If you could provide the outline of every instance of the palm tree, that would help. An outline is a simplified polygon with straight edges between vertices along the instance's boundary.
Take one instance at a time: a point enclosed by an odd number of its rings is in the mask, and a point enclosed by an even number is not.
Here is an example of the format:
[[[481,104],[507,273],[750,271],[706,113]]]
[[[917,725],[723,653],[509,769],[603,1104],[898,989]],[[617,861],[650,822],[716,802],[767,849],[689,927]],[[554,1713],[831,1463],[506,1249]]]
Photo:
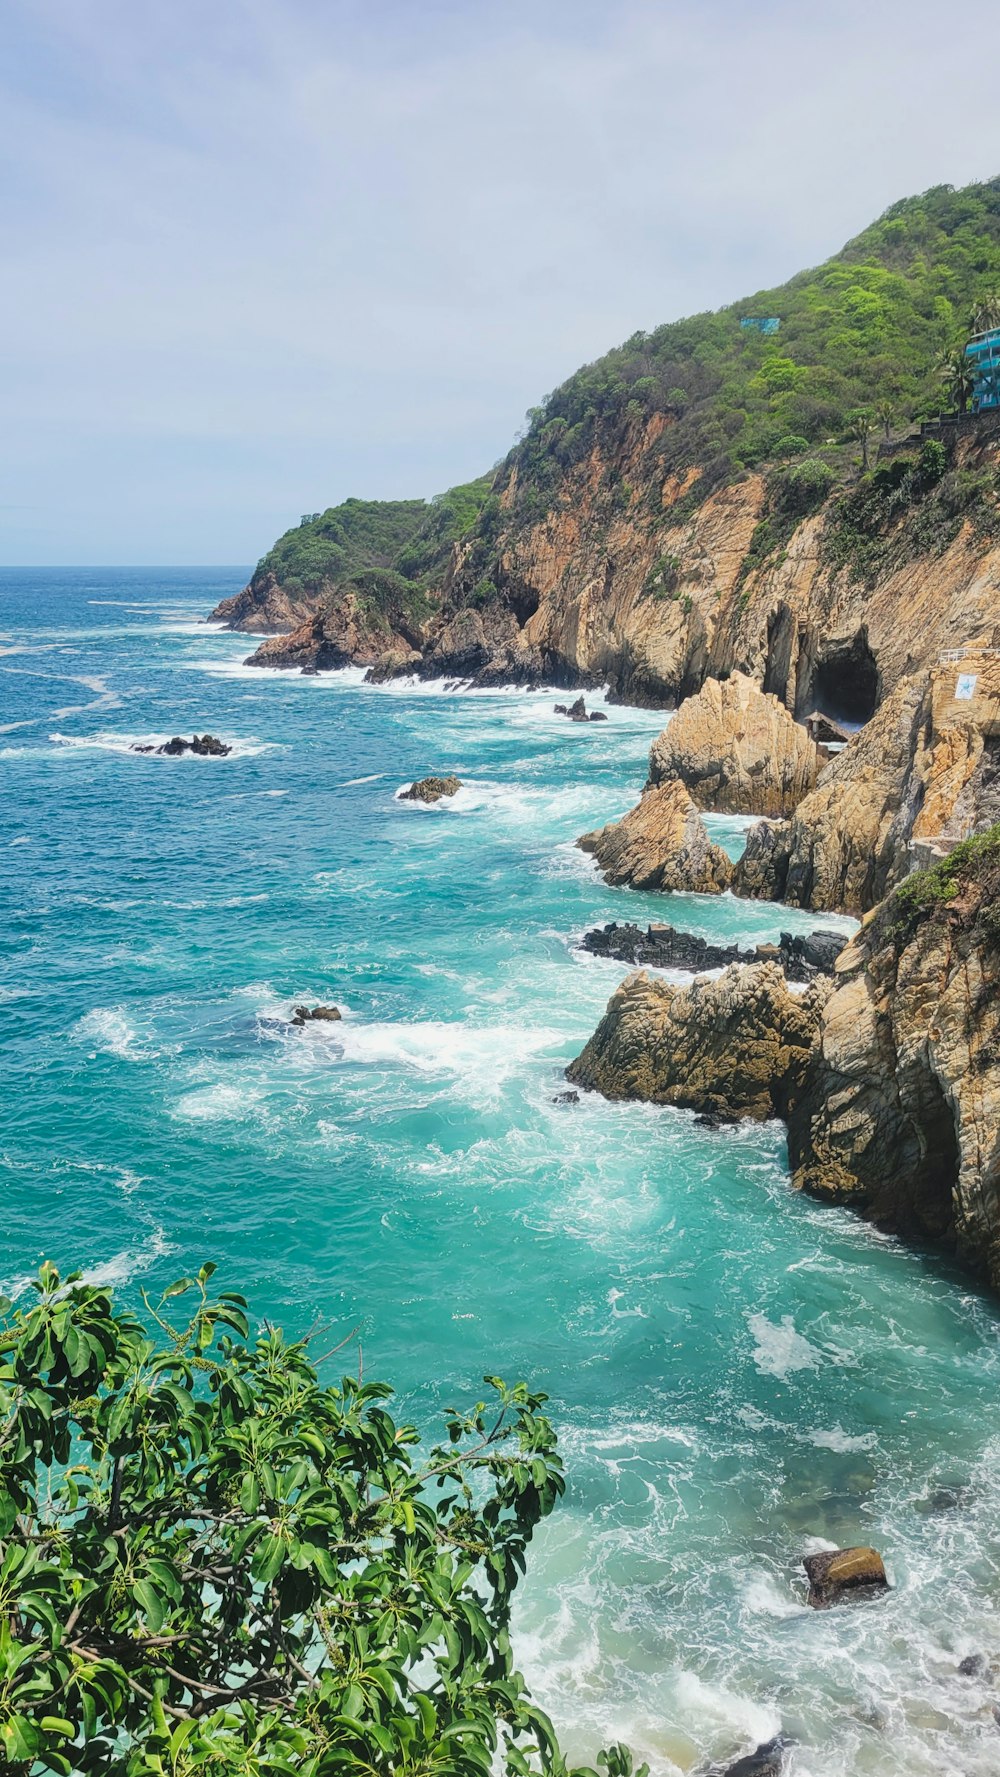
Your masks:
[[[975,301],[970,315],[971,329],[975,334],[1000,327],[1000,291],[992,290],[982,294]]]
[[[884,398],[875,409],[875,416],[883,427],[886,443],[890,440],[892,424],[895,416],[892,402]]]
[[[874,422],[870,413],[863,411],[857,414],[852,420],[850,429],[852,437],[860,443],[862,451],[862,469],[866,472],[869,468],[869,441],[874,428]]]
[[[962,347],[958,346],[943,353],[938,361],[938,373],[957,412],[963,415],[967,410],[968,402],[974,390],[975,381],[970,364]]]

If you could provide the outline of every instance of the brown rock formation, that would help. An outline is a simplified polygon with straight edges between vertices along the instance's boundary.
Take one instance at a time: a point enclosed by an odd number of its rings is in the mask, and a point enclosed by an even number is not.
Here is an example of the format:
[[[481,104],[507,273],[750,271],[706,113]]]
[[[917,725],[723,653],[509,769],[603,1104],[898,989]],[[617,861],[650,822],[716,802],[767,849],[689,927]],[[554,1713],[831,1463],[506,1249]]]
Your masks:
[[[813,1608],[822,1609],[843,1600],[859,1601],[882,1594],[890,1588],[880,1553],[867,1545],[854,1547],[819,1552],[804,1558],[803,1563],[810,1586],[808,1602]]]
[[[399,799],[415,801],[430,804],[455,795],[461,786],[461,782],[457,776],[432,776],[413,782],[408,789],[400,792]]]
[[[408,662],[419,663],[420,657],[413,644],[420,639],[420,632],[408,628],[405,634],[394,628],[390,618],[369,601],[362,600],[347,590],[289,633],[272,636],[261,643],[245,664],[267,667],[331,670],[354,664],[378,667],[390,654],[398,664],[396,670],[406,670]]]
[[[273,574],[256,574],[241,592],[220,602],[211,614],[211,620],[225,623],[231,629],[253,634],[277,635],[291,633],[310,621],[316,613],[316,596],[305,592],[293,592],[279,583]]]
[[[581,837],[576,843],[584,850],[594,855],[607,883],[639,889],[714,894],[722,892],[732,879],[733,865],[725,852],[711,842],[698,812],[683,785],[675,781],[645,791],[639,803],[620,820]]]
[[[793,1094],[800,1088],[829,983],[816,983],[801,994],[791,995],[780,968],[774,963],[729,966],[717,979],[701,978],[681,989],[640,972],[629,975],[612,997],[592,1039],[567,1070],[567,1079],[613,1099],[636,1099],[693,1109],[726,1120],[748,1117],[761,1120],[786,1113]]]
[[[789,1111],[789,1149],[796,1185],[821,1199],[847,1204],[883,1227],[953,1243],[962,1258],[1000,1287],[1000,992],[1000,828],[971,853],[959,850],[932,872],[911,879],[863,928],[836,963],[836,988],[822,1012],[815,1051],[804,1088]]]
[[[735,672],[728,680],[707,679],[700,692],[686,699],[650,749],[649,785],[671,779],[681,779],[698,807],[723,812],[772,816],[790,815],[815,784],[820,759],[813,739],[775,696],[765,693],[743,673]]]
[[[904,679],[874,717],[824,770],[814,791],[801,802],[790,821],[752,829],[733,882],[736,893],[818,909],[840,909],[857,914],[869,911],[918,863],[962,837],[991,824],[1000,814],[1000,656],[979,646],[958,659],[939,662],[928,674]]]

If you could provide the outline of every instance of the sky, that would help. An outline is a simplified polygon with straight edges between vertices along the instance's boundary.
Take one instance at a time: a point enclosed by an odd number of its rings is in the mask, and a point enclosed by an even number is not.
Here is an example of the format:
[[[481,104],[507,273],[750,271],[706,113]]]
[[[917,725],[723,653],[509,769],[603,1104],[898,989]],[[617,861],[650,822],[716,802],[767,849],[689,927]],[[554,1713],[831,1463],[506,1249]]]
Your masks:
[[[977,98],[976,50],[995,39],[996,9],[986,0],[962,0],[946,9],[918,0],[288,0],[5,0],[0,55],[0,561],[9,564],[250,564],[299,516],[348,497],[424,497],[483,472],[506,453],[531,406],[576,368],[639,329],[728,302],[822,260],[898,198],[940,183],[961,184],[1000,173],[1000,106]]]

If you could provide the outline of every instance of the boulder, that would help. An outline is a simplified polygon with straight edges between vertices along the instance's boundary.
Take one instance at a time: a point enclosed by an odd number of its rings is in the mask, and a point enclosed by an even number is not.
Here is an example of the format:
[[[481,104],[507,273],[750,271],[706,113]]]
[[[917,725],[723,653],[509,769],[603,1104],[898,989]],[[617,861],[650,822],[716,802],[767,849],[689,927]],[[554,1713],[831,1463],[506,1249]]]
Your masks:
[[[726,1768],[723,1777],[780,1777],[784,1768],[789,1742],[784,1736],[780,1735],[769,1741],[758,1746],[755,1751],[737,1760]]]
[[[600,722],[608,719],[605,713],[600,711],[587,712],[584,696],[580,695],[571,705],[557,703],[554,707],[554,713],[563,715],[575,722]]]
[[[400,792],[399,800],[412,800],[428,804],[437,802],[444,798],[454,796],[461,787],[461,782],[457,776],[431,776],[413,782],[408,789]]]
[[[719,894],[730,884],[734,867],[724,850],[711,842],[698,812],[683,785],[675,781],[644,792],[639,804],[620,820],[581,837],[576,843],[595,857],[607,883],[639,889]]]
[[[683,782],[699,809],[768,816],[788,816],[815,785],[820,760],[814,741],[776,696],[763,692],[755,681],[738,671],[725,680],[708,679],[696,695],[686,698],[650,751],[649,786],[676,779]]]
[[[774,963],[729,966],[717,979],[701,978],[682,988],[639,972],[629,975],[612,997],[594,1035],[565,1072],[570,1083],[596,1090],[609,1099],[634,1099],[686,1108],[726,1121],[748,1118],[763,1120],[784,1114],[802,1082],[830,983],[819,980],[800,994],[791,995],[779,968]]]
[[[881,1595],[890,1588],[881,1556],[873,1549],[864,1545],[822,1552],[804,1557],[803,1564],[809,1583],[808,1603],[814,1608],[821,1609],[845,1600],[856,1601]]]
[[[291,1023],[300,1027],[309,1021],[332,1022],[341,1021],[342,1015],[338,1007],[334,1005],[318,1005],[311,1007],[300,1005],[294,1008]]]

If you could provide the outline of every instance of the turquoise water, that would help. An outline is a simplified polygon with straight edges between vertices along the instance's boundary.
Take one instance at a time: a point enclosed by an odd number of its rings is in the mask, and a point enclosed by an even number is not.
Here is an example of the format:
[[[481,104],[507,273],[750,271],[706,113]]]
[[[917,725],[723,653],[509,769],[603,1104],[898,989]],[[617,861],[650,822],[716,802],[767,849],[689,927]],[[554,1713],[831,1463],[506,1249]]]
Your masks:
[[[572,840],[634,802],[659,716],[611,707],[608,723],[581,728],[553,715],[551,694],[451,694],[438,687],[367,689],[354,672],[313,679],[243,668],[249,643],[198,621],[245,572],[86,570],[0,576],[0,838],[6,910],[0,926],[4,1215],[0,1275],[14,1289],[44,1255],[136,1289],[163,1284],[208,1256],[261,1309],[299,1331],[320,1311],[345,1331],[362,1324],[366,1369],[396,1382],[404,1410],[426,1420],[493,1370],[549,1389],[569,1471],[568,1499],[540,1536],[516,1617],[520,1660],[574,1752],[590,1756],[607,1735],[627,1737],[661,1774],[699,1770],[782,1728],[796,1738],[794,1777],[996,1772],[1000,1742],[984,1686],[955,1673],[965,1653],[1000,1654],[998,1324],[994,1308],[948,1267],[790,1193],[780,1127],[701,1131],[688,1114],[597,1100],[556,1106],[562,1068],[590,1033],[623,970],[573,948],[585,928],[611,918],[664,917],[664,901],[605,888]],[[897,1587],[888,1599],[856,1610],[807,1613],[796,1562],[821,1541],[877,1543]],[[812,917],[731,899],[672,898],[668,917],[706,935],[751,941],[817,923]],[[128,742],[207,728],[238,744],[225,761],[130,755]],[[466,784],[455,803],[428,810],[395,800],[400,784],[432,770],[456,770]],[[298,1000],[338,1002],[344,1025],[290,1031],[286,1015]],[[929,1510],[936,1487],[965,1489],[952,1509]],[[738,852],[741,823],[713,821],[714,831]]]

